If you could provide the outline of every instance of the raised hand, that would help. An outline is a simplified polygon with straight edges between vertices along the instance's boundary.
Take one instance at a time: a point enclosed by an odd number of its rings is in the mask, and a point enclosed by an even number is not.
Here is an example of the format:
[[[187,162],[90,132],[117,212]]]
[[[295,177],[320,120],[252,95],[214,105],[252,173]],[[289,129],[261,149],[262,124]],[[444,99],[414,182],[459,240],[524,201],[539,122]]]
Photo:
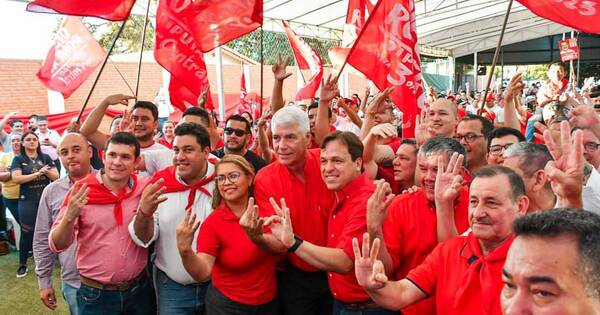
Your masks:
[[[600,125],[600,118],[595,111],[593,106],[580,105],[574,108],[570,113],[570,117],[569,121],[573,127],[587,128],[591,128]]]
[[[86,184],[80,185],[76,183],[73,187],[68,201],[66,210],[65,219],[72,221],[76,219],[80,216],[81,210],[88,202],[87,198],[89,193],[89,189]]]
[[[390,187],[389,183],[382,180],[377,182],[376,188],[374,192],[370,197],[367,202],[367,213],[366,217],[368,229],[370,230],[377,230],[381,228],[385,220],[387,213],[387,209],[393,200],[394,196]]]
[[[202,90],[197,100],[198,107],[203,108],[205,108],[206,100],[207,102],[209,88],[207,84]]]
[[[177,245],[179,252],[185,252],[191,249],[193,242],[195,233],[198,229],[201,222],[196,220],[196,213],[192,214],[191,208],[186,209],[186,214],[183,221],[177,226],[176,231],[176,235]]]
[[[386,124],[380,124],[375,126],[369,131],[371,135],[376,137],[377,140],[385,139],[389,139],[397,136],[397,128],[393,125],[389,123],[384,123]]]
[[[362,252],[359,246],[358,238],[353,238],[352,242],[355,259],[355,274],[358,284],[367,290],[374,291],[383,288],[387,283],[388,279],[385,273],[384,266],[382,262],[376,259],[378,255],[381,242],[377,237],[373,242],[372,250],[369,250],[369,233],[363,233]]]
[[[569,122],[563,121],[560,126],[560,136],[561,142],[560,147],[555,142],[549,130],[544,132],[544,139],[549,150],[554,160],[547,163],[545,169],[551,183],[552,189],[559,198],[559,203],[564,202],[569,202],[569,207],[582,207],[581,200],[584,172],[583,139],[581,130],[576,130],[571,137]]]
[[[131,125],[132,117],[132,110],[126,109],[125,109],[123,113],[123,116],[119,123],[118,127],[118,131],[121,132],[127,132],[132,133],[132,123]]]
[[[508,85],[503,94],[503,98],[508,101],[513,101],[516,96],[518,96],[523,89],[524,85],[522,79],[522,73],[516,73],[511,79]]]
[[[108,105],[117,105],[119,104],[127,106],[130,99],[134,99],[137,97],[121,94],[115,94],[107,97],[102,101]]]
[[[338,95],[339,91],[337,81],[337,77],[333,77],[333,79],[331,74],[329,74],[326,80],[321,81],[320,100],[325,102],[329,102],[335,98]]]
[[[251,197],[249,200],[247,209],[240,218],[239,223],[246,233],[251,240],[256,240],[260,238],[263,234],[263,230],[264,220],[259,217],[258,206],[254,202],[254,198]]]
[[[290,76],[293,74],[291,73],[287,73],[286,70],[287,65],[289,64],[290,59],[289,55],[283,62],[280,52],[278,58],[278,62],[272,66],[272,71],[276,80],[282,81],[286,79]]]
[[[429,125],[427,112],[424,108],[416,117],[415,124],[415,139],[418,146],[424,144],[427,140],[431,138],[431,134],[429,131]]]
[[[281,242],[284,246],[288,248],[293,245],[295,241],[294,236],[291,220],[289,208],[287,208],[284,198],[281,198],[281,206],[278,205],[274,198],[271,197],[269,200],[276,214],[266,219],[264,223],[265,226],[269,226],[272,232],[272,235]]]
[[[461,174],[464,155],[454,152],[446,166],[443,155],[438,157],[438,169],[434,188],[435,202],[452,203],[460,196],[463,180],[463,176]]]
[[[372,118],[378,111],[379,113],[380,106],[388,99],[390,94],[394,91],[395,87],[393,86],[377,94],[370,104],[368,106],[366,110],[366,115]]]
[[[165,181],[161,178],[155,182],[150,184],[146,186],[142,193],[140,203],[139,209],[146,218],[154,214],[159,204],[167,200],[167,197],[163,195],[167,188],[161,184]]]

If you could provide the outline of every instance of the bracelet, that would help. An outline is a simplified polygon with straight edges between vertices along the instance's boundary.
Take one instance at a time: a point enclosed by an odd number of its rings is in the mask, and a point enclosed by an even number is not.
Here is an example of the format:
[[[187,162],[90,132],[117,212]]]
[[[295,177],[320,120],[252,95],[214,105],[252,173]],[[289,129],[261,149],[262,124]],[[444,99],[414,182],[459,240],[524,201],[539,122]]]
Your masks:
[[[144,212],[140,207],[138,210],[138,212],[142,214],[143,217],[148,219],[153,217],[153,214],[149,214],[149,215]]]
[[[292,246],[288,248],[288,252],[292,253],[296,251],[304,241],[304,240],[299,237],[295,235],[294,236],[294,240],[295,240]]]

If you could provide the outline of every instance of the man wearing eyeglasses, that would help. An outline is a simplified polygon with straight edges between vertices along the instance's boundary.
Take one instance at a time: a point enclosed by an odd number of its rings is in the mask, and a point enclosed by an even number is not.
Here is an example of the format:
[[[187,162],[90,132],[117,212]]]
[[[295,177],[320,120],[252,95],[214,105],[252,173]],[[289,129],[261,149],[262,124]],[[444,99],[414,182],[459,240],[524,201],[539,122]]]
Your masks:
[[[583,153],[585,160],[598,170],[600,169],[600,141],[590,128],[573,128],[572,131],[573,132],[576,130],[582,130],[584,150]]]
[[[508,127],[501,127],[493,130],[490,134],[488,142],[488,148],[487,163],[490,165],[502,165],[503,161],[503,154],[509,146],[515,143],[521,142],[525,142],[526,140],[522,133],[518,130]]]
[[[225,144],[222,148],[212,151],[212,154],[220,158],[221,158],[226,154],[232,154],[244,157],[254,168],[256,172],[268,164],[262,158],[248,148],[249,137],[251,136],[251,127],[247,120],[240,115],[233,115],[227,119],[225,128],[224,129],[224,140]]]
[[[454,138],[464,146],[467,152],[467,169],[472,173],[481,167],[487,165],[487,140],[493,129],[492,123],[488,120],[480,116],[474,115],[466,115],[458,124]]]

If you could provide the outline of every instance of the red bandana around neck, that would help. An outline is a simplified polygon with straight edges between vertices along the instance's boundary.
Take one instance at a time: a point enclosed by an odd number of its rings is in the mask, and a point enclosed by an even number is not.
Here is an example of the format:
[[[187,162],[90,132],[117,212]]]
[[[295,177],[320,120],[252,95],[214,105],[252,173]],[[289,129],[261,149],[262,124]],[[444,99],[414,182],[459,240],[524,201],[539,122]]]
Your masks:
[[[203,186],[214,180],[215,176],[214,172],[210,175],[200,180],[194,184],[190,186],[184,184],[178,181],[176,175],[176,170],[175,166],[170,166],[154,174],[151,180],[151,184],[162,178],[163,181],[162,185],[166,187],[165,193],[180,192],[189,190],[188,201],[185,209],[187,209],[193,205],[197,190],[212,198],[212,194]]]

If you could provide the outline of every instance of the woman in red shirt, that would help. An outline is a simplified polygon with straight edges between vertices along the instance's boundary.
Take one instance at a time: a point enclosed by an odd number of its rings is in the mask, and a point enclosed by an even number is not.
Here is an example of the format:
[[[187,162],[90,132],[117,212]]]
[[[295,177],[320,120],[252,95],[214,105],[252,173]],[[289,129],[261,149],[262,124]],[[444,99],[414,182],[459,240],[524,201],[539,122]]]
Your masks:
[[[275,300],[276,292],[275,265],[276,257],[263,251],[250,240],[238,222],[248,207],[254,207],[253,201],[249,201],[252,194],[254,173],[252,166],[242,157],[235,155],[225,155],[216,165],[216,187],[213,197],[213,211],[202,224],[197,241],[197,255],[192,251],[191,246],[194,233],[200,224],[188,211],[185,221],[177,228],[177,245],[185,268],[190,275],[199,282],[207,281],[212,275],[212,282],[207,291],[205,301],[207,315],[223,315],[246,314],[267,315],[278,314]],[[265,216],[264,212],[259,215]]]

